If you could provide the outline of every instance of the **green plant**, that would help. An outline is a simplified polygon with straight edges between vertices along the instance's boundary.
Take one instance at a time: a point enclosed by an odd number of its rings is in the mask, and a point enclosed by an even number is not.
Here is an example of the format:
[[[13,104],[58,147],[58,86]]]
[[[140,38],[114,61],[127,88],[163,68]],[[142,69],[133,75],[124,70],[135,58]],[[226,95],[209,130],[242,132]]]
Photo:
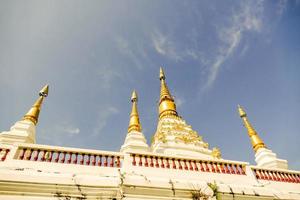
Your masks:
[[[217,200],[221,200],[221,196],[218,190],[218,187],[215,181],[212,183],[207,183],[208,187],[210,187],[213,192],[213,196],[215,196]]]

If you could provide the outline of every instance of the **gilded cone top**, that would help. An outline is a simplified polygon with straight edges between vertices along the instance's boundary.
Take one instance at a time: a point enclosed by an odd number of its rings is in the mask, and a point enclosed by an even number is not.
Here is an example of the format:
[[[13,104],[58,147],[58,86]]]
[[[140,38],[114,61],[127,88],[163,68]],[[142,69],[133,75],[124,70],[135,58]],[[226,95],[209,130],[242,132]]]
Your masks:
[[[138,101],[138,99],[137,94],[135,90],[133,90],[132,97],[131,98],[131,102]]]
[[[40,96],[36,101],[29,111],[24,115],[23,120],[31,121],[32,122],[36,125],[37,124],[40,111],[44,98],[48,96],[49,89],[49,85],[45,85],[39,93],[39,97]]]
[[[48,95],[49,89],[49,85],[46,85],[40,90],[39,95],[40,96],[47,97]]]
[[[160,76],[159,77],[161,81],[162,79],[165,80],[165,75],[163,70],[161,66],[160,69]]]
[[[255,152],[259,149],[262,148],[266,148],[266,147],[263,141],[259,136],[248,120],[247,115],[243,108],[239,105],[238,106],[238,110],[239,114],[243,121],[244,125],[246,128],[248,132],[249,137],[252,144],[252,146]]]
[[[132,110],[130,115],[130,119],[128,129],[128,133],[133,132],[131,131],[136,131],[141,132],[142,128],[141,130],[141,125],[139,120],[139,116],[137,106],[138,97],[136,91],[134,90],[132,94],[131,100],[132,104]]]
[[[165,80],[165,76],[164,72],[162,68],[160,68],[160,76],[159,76],[161,83],[160,97],[159,104],[159,118],[160,118],[166,115],[175,115],[177,116],[176,106],[173,98],[170,93],[166,83]]]
[[[246,117],[247,117],[247,114],[246,113],[240,105],[238,105],[238,111],[241,118]]]
[[[164,72],[162,68],[160,68],[160,78],[159,76],[161,83],[160,99],[160,102],[165,99],[170,99],[168,100],[174,101],[170,93],[166,83],[165,80],[165,76]]]

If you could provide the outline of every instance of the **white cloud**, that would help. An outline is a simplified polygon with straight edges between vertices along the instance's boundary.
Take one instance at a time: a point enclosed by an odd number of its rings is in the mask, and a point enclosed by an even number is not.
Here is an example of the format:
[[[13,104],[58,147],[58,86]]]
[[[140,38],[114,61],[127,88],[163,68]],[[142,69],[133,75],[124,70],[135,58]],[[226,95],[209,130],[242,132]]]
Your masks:
[[[80,133],[80,129],[78,128],[69,127],[65,127],[63,131],[71,135],[78,135]]]
[[[65,140],[66,140],[66,137],[79,137],[80,131],[81,131],[80,128],[77,127],[70,123],[66,122],[61,122],[61,123],[53,125],[44,129],[42,129],[40,130],[38,135],[42,141],[43,142],[56,144],[54,145],[63,145]]]
[[[117,36],[115,40],[116,45],[120,52],[128,57],[134,64],[138,69],[142,69],[144,65],[140,58],[140,57],[144,57],[145,58],[147,54],[143,52],[143,48],[138,47],[134,47],[129,41],[124,38],[120,36]],[[138,52],[137,50],[138,48]]]
[[[120,111],[115,107],[110,106],[103,109],[100,109],[98,113],[98,117],[97,119],[95,128],[93,130],[92,136],[95,136],[101,133],[101,132],[105,127],[107,123],[107,120],[113,115],[118,113]]]
[[[249,45],[247,44],[246,43],[243,47],[243,48],[240,53],[241,56],[244,56],[248,50],[249,49]]]
[[[99,84],[99,87],[102,87],[104,89],[110,89],[112,86],[112,81],[117,78],[120,78],[121,76],[117,69],[116,69],[112,67],[105,66],[101,66],[96,69],[96,75],[99,77],[100,81],[98,81],[102,84]]]
[[[205,90],[210,89],[214,83],[217,77],[224,62],[230,57],[231,57],[234,52],[239,45],[242,38],[245,32],[250,31],[259,32],[261,31],[262,23],[263,6],[261,1],[254,4],[248,3],[243,2],[239,11],[233,14],[230,20],[229,25],[222,27],[217,30],[218,36],[220,40],[220,46],[218,47],[218,51],[210,66],[206,83],[202,89]]]
[[[175,44],[168,36],[157,30],[153,33],[152,33],[151,37],[154,49],[155,49],[158,54],[165,56],[173,60],[178,61],[182,59],[181,55],[177,52]]]
[[[209,62],[209,60],[205,57],[205,53],[195,48],[188,48],[182,51],[183,52],[183,56],[189,58],[190,58],[200,63],[204,66],[206,66]]]
[[[66,135],[71,136],[78,135],[80,133],[80,129],[70,124],[64,123],[56,125],[52,128],[54,128],[54,131],[52,131],[62,135]]]
[[[289,1],[285,0],[282,0],[278,1],[278,3],[277,7],[278,7],[277,13],[279,16],[283,16],[282,15],[285,11],[287,8],[287,2]]]
[[[153,34],[152,39],[154,47],[157,52],[158,53],[162,55],[166,55],[167,49],[167,44],[165,43],[167,43],[166,39],[167,41],[166,37],[161,34]]]
[[[174,99],[177,107],[181,107],[185,102],[185,99],[175,91],[173,91],[174,95]]]
[[[178,98],[175,99],[176,105],[177,107],[181,107],[184,103],[184,99],[176,97]]]

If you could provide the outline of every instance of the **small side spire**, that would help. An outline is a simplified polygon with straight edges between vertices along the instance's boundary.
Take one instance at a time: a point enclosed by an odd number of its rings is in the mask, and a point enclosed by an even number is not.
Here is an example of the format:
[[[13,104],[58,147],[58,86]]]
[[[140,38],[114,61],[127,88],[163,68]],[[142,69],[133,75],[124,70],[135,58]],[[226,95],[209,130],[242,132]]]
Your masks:
[[[31,121],[32,122],[36,125],[38,123],[38,119],[41,108],[44,98],[48,96],[49,86],[50,85],[45,85],[39,93],[39,97],[29,111],[24,115],[23,120]]]
[[[266,148],[266,147],[262,139],[260,138],[255,130],[249,121],[247,117],[247,115],[243,108],[239,105],[238,106],[238,110],[239,114],[243,121],[243,123],[247,130],[252,144],[252,146],[255,152],[257,152],[258,149],[262,148]]]
[[[138,97],[136,92],[135,89],[132,93],[131,101],[132,103],[132,110],[130,115],[130,119],[128,129],[128,133],[133,132],[131,131],[136,131],[141,132],[142,129],[141,126],[139,119],[139,116],[137,106]]]
[[[159,76],[161,83],[160,95],[159,106],[159,118],[160,118],[166,115],[178,115],[176,109],[176,105],[173,98],[170,93],[166,83],[165,80],[165,75],[163,70],[161,66],[160,71],[160,76]]]

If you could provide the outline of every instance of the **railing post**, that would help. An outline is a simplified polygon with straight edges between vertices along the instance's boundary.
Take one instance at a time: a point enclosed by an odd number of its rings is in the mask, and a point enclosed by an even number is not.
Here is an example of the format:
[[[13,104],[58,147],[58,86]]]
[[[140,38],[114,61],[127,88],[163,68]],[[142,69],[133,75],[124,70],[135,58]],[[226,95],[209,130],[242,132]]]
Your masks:
[[[84,160],[85,154],[83,152],[81,155],[80,165],[83,165],[84,164]]]
[[[133,164],[131,165],[136,166],[136,163],[135,154],[132,154],[132,160],[133,158],[132,163]]]
[[[219,167],[220,173],[225,173],[225,169],[223,163],[219,163]]]
[[[184,164],[184,169],[187,170],[188,170],[188,166],[187,165],[186,160],[183,160]]]
[[[159,168],[159,165],[158,158],[159,157],[155,156],[155,160],[156,162],[155,167],[158,168]]]
[[[178,159],[179,169],[182,170],[183,168],[181,163],[181,159]]]
[[[160,159],[161,163],[160,167],[163,168],[165,168],[164,162],[164,158],[162,157],[158,158]]]
[[[102,155],[97,156],[99,157],[97,164],[97,166],[101,166],[102,164]]]
[[[85,164],[89,166],[90,164],[90,154],[86,154],[87,158],[86,163]],[[108,163],[108,162],[107,161],[107,163]]]
[[[93,159],[92,160],[92,165],[95,166],[96,164],[96,156],[95,155],[91,155]],[[77,158],[77,153],[76,155],[76,160]]]
[[[144,166],[147,167],[149,166],[148,161],[148,156],[146,155],[144,156],[145,162]]]
[[[120,165],[120,156],[117,156],[117,166],[119,169]]]
[[[105,157],[104,164],[105,167],[109,166],[108,165],[108,156],[107,155],[103,156]]]
[[[153,156],[150,156],[150,167],[154,167],[153,158]]]
[[[169,168],[170,168],[169,159],[170,158],[166,158],[166,167]]]
[[[142,166],[142,155],[139,155],[139,166]]]
[[[190,159],[188,162],[190,166],[189,169],[189,170],[193,171],[194,170]]]
[[[202,161],[199,162],[200,167],[200,171],[204,172],[205,171],[203,165],[202,166]]]
[[[37,161],[38,159],[38,158],[40,151],[38,148],[35,152],[35,155],[33,159],[35,160],[33,161]]]
[[[77,164],[78,157],[78,153],[75,153],[75,158],[72,163],[75,164]]]
[[[215,163],[211,162],[210,163],[212,172],[215,173],[216,171],[215,167]]]
[[[6,149],[4,150],[3,148],[3,151],[5,151],[1,159],[1,161],[5,161],[7,156],[10,151],[10,149]]]
[[[110,167],[114,167],[114,156],[111,156],[111,160]]]
[[[65,161],[66,153],[65,152],[61,152],[62,154],[62,158],[60,162],[60,163],[64,163]]]
[[[177,169],[176,168],[175,158],[172,158],[172,161],[173,169]]]
[[[216,163],[216,172],[219,173],[221,172],[219,166],[221,165],[218,163]]]

